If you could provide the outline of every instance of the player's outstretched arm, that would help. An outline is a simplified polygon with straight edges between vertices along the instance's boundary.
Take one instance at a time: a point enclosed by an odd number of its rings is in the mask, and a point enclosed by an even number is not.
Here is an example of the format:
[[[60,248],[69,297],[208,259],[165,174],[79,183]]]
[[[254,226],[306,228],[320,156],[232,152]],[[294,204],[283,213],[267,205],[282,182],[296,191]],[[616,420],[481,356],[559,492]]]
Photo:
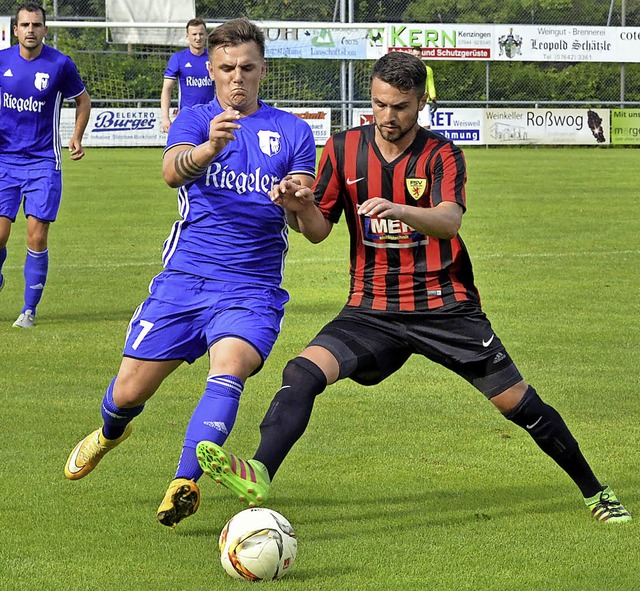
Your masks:
[[[302,233],[312,243],[319,243],[328,236],[334,224],[327,220],[315,204],[313,192],[311,188],[311,177],[304,175],[299,175],[295,177],[287,176],[269,192],[272,202],[285,208],[287,212],[287,217],[289,224],[293,229]]]
[[[235,140],[234,132],[242,127],[236,122],[241,116],[239,112],[230,108],[217,115],[211,122],[209,132],[209,140],[195,147],[183,144],[176,145],[165,152],[163,160],[163,178],[170,187],[177,188],[186,184],[203,175],[212,161],[224,148],[229,142]]]
[[[76,115],[74,133],[69,142],[69,147],[71,160],[80,160],[85,154],[82,144],[82,139],[89,120],[91,107],[91,100],[88,93],[86,91],[74,98],[76,105]]]
[[[312,176],[304,174],[298,174],[296,175],[288,175],[270,191],[270,197],[274,203],[284,208],[288,225],[296,232],[301,232],[296,215],[296,211],[305,207],[304,198],[296,196],[296,191],[302,187],[312,187],[314,178]]]

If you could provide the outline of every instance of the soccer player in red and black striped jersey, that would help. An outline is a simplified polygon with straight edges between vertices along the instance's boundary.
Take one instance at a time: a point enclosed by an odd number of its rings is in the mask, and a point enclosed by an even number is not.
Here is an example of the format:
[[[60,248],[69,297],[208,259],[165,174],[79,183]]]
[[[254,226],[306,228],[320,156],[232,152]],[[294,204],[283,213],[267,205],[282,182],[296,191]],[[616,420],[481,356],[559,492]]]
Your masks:
[[[350,232],[351,281],[347,305],[283,371],[283,382],[260,426],[261,440],[255,456],[247,462],[204,440],[197,446],[197,456],[204,471],[252,506],[264,503],[268,496],[271,479],[308,424],[316,396],[338,380],[349,378],[363,385],[377,384],[401,368],[411,355],[419,354],[450,369],[481,391],[505,417],[526,430],[536,442],[575,482],[596,519],[611,522],[631,521],[631,516],[619,502],[611,489],[598,481],[561,416],[526,383],[481,308],[468,251],[458,233],[466,206],[465,194],[466,168],[462,151],[444,137],[420,127],[417,114],[425,105],[425,68],[417,56],[393,51],[376,62],[370,75],[374,123],[335,134],[325,145],[313,191],[288,177],[271,192],[272,201],[286,208],[289,224],[313,243],[323,241],[343,214]]]

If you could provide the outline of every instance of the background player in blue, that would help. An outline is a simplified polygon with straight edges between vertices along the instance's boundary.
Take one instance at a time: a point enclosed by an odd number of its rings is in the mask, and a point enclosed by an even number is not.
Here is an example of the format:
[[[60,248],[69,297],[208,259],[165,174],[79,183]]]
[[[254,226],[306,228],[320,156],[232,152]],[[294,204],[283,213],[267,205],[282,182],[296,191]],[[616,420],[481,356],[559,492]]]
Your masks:
[[[186,24],[188,48],[173,54],[170,58],[165,72],[161,98],[162,130],[167,133],[171,125],[170,113],[172,92],[176,82],[178,80],[179,97],[178,108],[207,103],[215,97],[215,89],[208,70],[208,55],[206,51],[207,32],[205,22],[200,19],[192,19]]]
[[[105,392],[102,405],[103,426],[81,440],[72,452],[65,467],[65,476],[74,480],[88,475],[107,452],[131,435],[131,421],[161,384],[183,361],[191,362],[209,352],[210,366],[205,391],[190,420],[176,473],[158,510],[158,520],[169,527],[195,512],[200,502],[196,482],[202,473],[195,454],[196,443],[206,438],[223,443],[232,429],[246,379],[260,370],[277,337],[288,295],[280,286],[288,241],[284,209],[270,201],[269,190],[289,174],[310,188],[315,175],[315,145],[310,127],[296,116],[270,107],[258,99],[259,84],[265,73],[264,34],[246,19],[235,19],[217,27],[209,37],[210,72],[216,83],[216,99],[208,104],[182,109],[170,129],[163,160],[163,177],[170,186],[177,187],[181,219],[175,223],[162,251],[165,270],[152,281],[149,297],[135,311],[129,326],[120,370]]]
[[[89,118],[91,101],[75,66],[70,58],[43,43],[47,32],[45,11],[37,3],[25,3],[18,8],[13,31],[19,43],[0,52],[0,85],[2,100],[0,115],[0,291],[4,286],[3,265],[7,257],[7,243],[21,204],[27,220],[27,254],[24,268],[25,286],[23,310],[13,326],[30,329],[34,324],[37,306],[41,299],[48,272],[48,234],[50,222],[55,221],[60,204],[62,187],[61,172],[61,145],[59,129],[60,111],[63,99],[74,99],[76,104],[76,121],[74,133],[69,143],[71,160],[80,160],[84,155],[82,137]]]

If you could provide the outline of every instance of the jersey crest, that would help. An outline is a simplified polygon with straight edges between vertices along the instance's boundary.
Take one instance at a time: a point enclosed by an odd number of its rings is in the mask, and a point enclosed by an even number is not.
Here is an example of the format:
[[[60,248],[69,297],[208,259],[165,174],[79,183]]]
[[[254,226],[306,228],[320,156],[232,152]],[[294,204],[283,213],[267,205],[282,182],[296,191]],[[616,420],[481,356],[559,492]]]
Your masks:
[[[262,152],[269,156],[273,156],[279,153],[281,149],[280,134],[276,132],[267,130],[262,130],[257,133],[259,140],[259,145]]]
[[[427,180],[422,178],[406,178],[406,187],[410,195],[414,200],[418,201],[424,194],[427,187]]]
[[[35,76],[34,85],[38,90],[42,91],[48,88],[50,75],[47,73],[40,72],[36,72]]]

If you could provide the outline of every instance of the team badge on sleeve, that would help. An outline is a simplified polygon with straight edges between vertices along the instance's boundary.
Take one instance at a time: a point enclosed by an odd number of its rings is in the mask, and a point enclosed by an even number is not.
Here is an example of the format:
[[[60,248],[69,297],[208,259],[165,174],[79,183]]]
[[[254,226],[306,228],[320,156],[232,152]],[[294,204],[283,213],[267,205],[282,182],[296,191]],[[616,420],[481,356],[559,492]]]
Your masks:
[[[418,201],[424,194],[427,187],[427,180],[422,178],[406,178],[406,186],[409,193],[414,200]]]

